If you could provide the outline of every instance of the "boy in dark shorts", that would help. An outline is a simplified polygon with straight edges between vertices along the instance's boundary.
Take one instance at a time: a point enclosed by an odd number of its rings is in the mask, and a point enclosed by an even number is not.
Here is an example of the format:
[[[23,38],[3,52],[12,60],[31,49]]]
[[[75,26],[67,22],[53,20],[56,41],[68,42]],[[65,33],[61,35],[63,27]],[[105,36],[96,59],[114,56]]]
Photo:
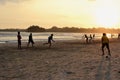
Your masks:
[[[53,39],[53,34],[51,34],[48,38],[48,43],[44,43],[44,45],[47,44],[49,44],[49,48],[50,48],[52,44],[51,41],[55,42]]]
[[[18,49],[21,49],[21,40],[22,38],[19,31],[17,36],[18,42]]]
[[[107,36],[106,37],[106,33],[103,33],[102,40],[101,38],[102,46],[102,53],[103,51],[102,56],[104,55],[104,47],[106,47],[108,51],[108,55],[111,56],[109,46],[109,40]]]
[[[33,40],[32,33],[30,33],[28,43],[27,47],[29,47],[30,42],[31,43],[33,48],[34,41]]]

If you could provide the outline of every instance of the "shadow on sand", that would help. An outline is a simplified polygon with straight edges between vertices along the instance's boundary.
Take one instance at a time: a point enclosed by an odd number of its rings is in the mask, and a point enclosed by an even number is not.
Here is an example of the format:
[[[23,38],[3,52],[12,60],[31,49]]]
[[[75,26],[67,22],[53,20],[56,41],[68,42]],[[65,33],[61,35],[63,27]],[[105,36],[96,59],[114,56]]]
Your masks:
[[[97,70],[97,74],[95,76],[95,80],[111,80],[111,59],[109,58],[106,59],[106,57],[105,59],[103,55],[100,62],[100,63]],[[102,69],[105,68],[107,70]],[[105,73],[102,72],[106,71],[105,72]]]

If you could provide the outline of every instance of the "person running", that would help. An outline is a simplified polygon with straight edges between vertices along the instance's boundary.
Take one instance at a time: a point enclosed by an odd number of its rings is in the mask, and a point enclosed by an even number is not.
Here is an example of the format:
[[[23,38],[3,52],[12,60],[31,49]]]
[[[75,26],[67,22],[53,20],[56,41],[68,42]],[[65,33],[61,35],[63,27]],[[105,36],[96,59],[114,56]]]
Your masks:
[[[93,40],[95,38],[95,34],[93,34]]]
[[[93,38],[91,34],[90,35],[89,39],[90,37],[89,42],[91,43]]]
[[[85,33],[84,37],[85,35],[86,43],[88,43],[88,37]]]
[[[95,38],[95,34],[93,34],[92,40],[94,43]]]
[[[44,43],[44,45],[47,44],[49,44],[49,47],[50,49],[52,44],[51,41],[55,42],[53,39],[53,34],[51,34],[48,38],[48,42],[46,43]]]
[[[22,38],[19,31],[17,36],[18,42],[18,49],[21,49],[21,40]]]
[[[32,33],[30,33],[28,43],[27,47],[29,47],[30,42],[31,43],[33,48],[34,41],[33,40]]]
[[[101,39],[102,45],[102,57],[104,54],[104,47],[106,47],[108,51],[108,55],[111,56],[109,46],[109,40],[107,36],[106,37],[106,33],[103,33],[103,35]]]

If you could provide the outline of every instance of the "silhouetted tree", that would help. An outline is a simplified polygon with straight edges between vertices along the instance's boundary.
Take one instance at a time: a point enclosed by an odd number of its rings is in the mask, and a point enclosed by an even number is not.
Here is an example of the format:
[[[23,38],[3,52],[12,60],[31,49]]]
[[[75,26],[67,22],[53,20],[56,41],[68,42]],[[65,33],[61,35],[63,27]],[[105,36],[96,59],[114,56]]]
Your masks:
[[[56,27],[58,26],[53,26],[52,28],[48,29],[48,31],[53,32],[61,32],[61,28]]]
[[[25,30],[28,32],[44,32],[45,30],[45,29],[36,25],[37,26],[33,25],[29,27]]]
[[[44,31],[49,32],[73,32],[86,33],[104,33],[102,32],[109,33],[120,33],[120,28],[118,29],[113,29],[115,28],[111,29],[101,27],[97,28],[84,28],[80,27],[82,28],[72,27],[66,27],[60,28],[56,26],[51,27],[53,28],[47,29],[43,28],[36,25],[33,25],[31,26],[26,29],[0,29],[0,31],[12,31],[16,32],[17,31],[21,31],[34,32],[46,32]]]

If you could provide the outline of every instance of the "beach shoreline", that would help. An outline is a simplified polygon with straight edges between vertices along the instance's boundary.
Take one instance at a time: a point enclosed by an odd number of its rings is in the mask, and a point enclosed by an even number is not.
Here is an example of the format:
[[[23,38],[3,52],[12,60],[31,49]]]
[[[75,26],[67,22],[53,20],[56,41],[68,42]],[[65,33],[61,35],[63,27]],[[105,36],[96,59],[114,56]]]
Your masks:
[[[119,74],[120,76],[120,59],[119,54],[120,50],[119,48],[120,44],[118,39],[110,39],[110,46],[112,57],[108,60],[106,60],[106,58],[101,56],[101,44],[100,39],[98,40],[96,40],[92,43],[86,44],[85,41],[76,40],[62,41],[57,41],[53,43],[51,48],[48,48],[48,45],[44,45],[42,44],[46,41],[39,42],[35,42],[35,43],[34,47],[31,47],[27,48],[27,43],[22,43],[22,48],[21,50],[17,49],[17,43],[12,43],[0,44],[0,72],[1,70],[0,76],[0,80],[102,80],[118,80],[120,79]],[[107,51],[105,49],[106,54],[104,55],[107,55]]]

